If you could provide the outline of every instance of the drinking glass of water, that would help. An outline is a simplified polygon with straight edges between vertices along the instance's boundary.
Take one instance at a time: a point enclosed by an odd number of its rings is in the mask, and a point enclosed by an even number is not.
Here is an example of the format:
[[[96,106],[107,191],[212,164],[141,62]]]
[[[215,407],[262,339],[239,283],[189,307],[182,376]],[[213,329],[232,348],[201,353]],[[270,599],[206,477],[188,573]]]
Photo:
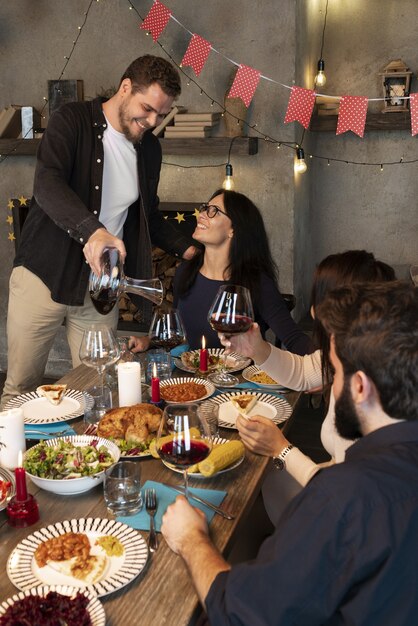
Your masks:
[[[108,510],[116,516],[122,516],[134,514],[140,510],[143,505],[141,491],[141,473],[140,464],[132,461],[120,461],[111,466],[105,471],[104,482],[104,499]]]

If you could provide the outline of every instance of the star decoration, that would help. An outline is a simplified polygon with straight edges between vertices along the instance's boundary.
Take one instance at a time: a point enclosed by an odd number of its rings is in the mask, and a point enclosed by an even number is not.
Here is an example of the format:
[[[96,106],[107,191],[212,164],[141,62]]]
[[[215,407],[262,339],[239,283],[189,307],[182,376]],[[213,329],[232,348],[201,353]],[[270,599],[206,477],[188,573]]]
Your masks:
[[[16,238],[15,237],[13,233],[11,232],[9,232],[8,235],[8,240],[11,241],[15,241]]]
[[[177,214],[175,218],[178,222],[179,224],[184,221],[185,221],[184,213],[181,213],[177,212]]]
[[[25,196],[20,196],[18,199],[20,203],[21,206],[27,206],[27,202],[28,198],[23,197]]]
[[[196,208],[194,211],[193,216],[197,219],[200,214],[199,210]]]
[[[8,209],[11,210],[13,209],[14,205],[14,203],[12,199],[10,199],[7,205]]]
[[[7,216],[6,221],[10,226],[13,222],[13,217],[11,216]]]
[[[165,218],[163,219],[168,220],[168,216],[167,215],[163,217]]]

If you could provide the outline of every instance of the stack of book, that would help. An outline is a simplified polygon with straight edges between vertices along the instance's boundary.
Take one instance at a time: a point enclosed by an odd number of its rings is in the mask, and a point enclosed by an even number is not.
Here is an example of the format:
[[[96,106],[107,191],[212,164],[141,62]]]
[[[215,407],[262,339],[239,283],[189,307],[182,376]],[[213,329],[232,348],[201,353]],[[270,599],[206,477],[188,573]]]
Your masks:
[[[339,114],[340,101],[340,97],[334,97],[316,96],[317,114],[321,116],[328,115],[335,115],[335,116]]]
[[[165,138],[201,138],[210,137],[213,129],[218,125],[221,115],[220,113],[214,112],[202,113],[179,113],[174,116],[174,126],[167,126],[165,130]]]

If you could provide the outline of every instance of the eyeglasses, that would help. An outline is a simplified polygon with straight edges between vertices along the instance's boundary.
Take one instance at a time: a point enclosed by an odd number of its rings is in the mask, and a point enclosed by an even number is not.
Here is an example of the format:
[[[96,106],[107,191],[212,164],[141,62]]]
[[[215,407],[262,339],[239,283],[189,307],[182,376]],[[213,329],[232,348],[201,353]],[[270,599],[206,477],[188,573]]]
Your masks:
[[[215,205],[211,205],[207,203],[202,203],[199,207],[198,209],[199,213],[206,212],[208,217],[208,218],[212,219],[213,218],[219,213],[220,213],[228,217],[227,213],[222,210],[217,206]]]

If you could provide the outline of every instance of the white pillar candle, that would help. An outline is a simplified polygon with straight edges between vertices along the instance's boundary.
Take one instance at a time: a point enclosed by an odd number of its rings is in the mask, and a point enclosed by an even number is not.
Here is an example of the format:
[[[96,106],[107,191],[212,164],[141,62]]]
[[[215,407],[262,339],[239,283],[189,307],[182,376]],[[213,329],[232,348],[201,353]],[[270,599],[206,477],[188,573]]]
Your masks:
[[[23,453],[26,449],[24,426],[24,417],[22,409],[17,408],[0,412],[0,466],[9,469],[15,469],[18,465],[19,451]]]
[[[117,368],[118,376],[118,384],[119,406],[130,406],[142,402],[141,385],[141,370],[140,363],[136,362],[123,362],[118,364]]]

